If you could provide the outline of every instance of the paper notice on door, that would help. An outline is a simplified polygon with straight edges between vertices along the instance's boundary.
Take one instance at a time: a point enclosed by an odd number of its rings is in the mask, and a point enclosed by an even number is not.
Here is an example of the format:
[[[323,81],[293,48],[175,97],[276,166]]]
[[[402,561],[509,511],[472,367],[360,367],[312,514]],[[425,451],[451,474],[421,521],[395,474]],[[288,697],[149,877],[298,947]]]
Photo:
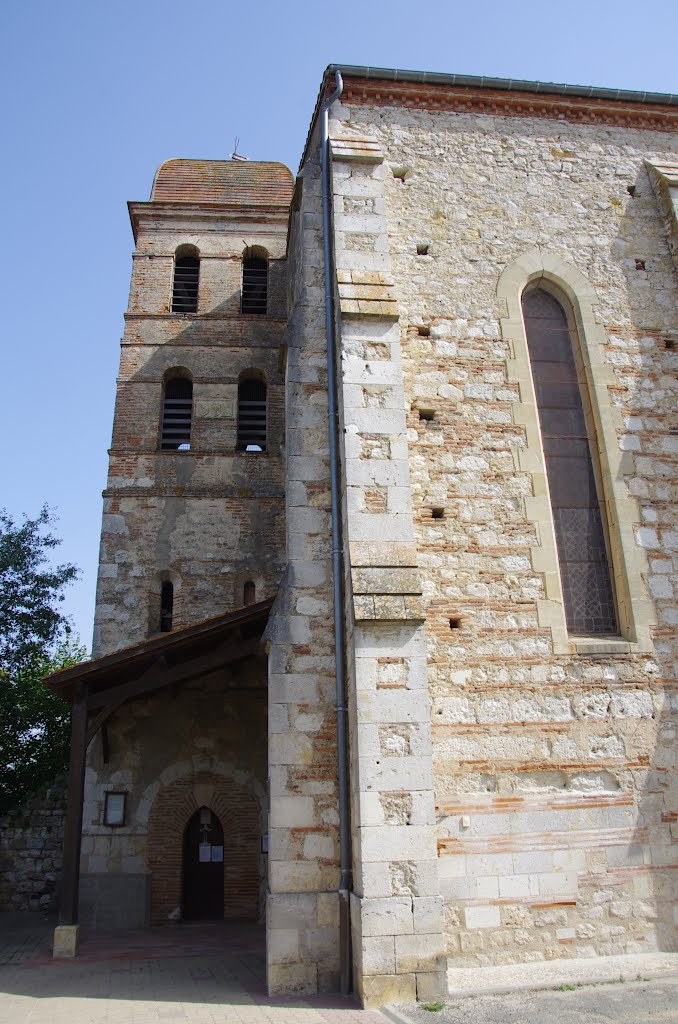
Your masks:
[[[212,858],[211,855],[212,846],[208,843],[199,843],[199,863],[206,863],[210,862]]]
[[[219,845],[212,845],[211,850],[211,858],[212,862],[223,862],[224,857],[223,852],[223,846]]]

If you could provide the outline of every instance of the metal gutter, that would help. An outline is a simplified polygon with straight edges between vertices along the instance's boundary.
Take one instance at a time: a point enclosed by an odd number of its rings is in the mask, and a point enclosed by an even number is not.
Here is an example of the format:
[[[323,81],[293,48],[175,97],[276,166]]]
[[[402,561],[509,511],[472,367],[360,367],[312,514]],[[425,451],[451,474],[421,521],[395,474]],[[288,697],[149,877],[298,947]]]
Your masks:
[[[341,72],[335,71],[336,88],[321,106],[321,150],[325,317],[327,348],[329,449],[331,486],[331,521],[337,727],[338,793],[340,859],[339,903],[340,923],[340,991],[347,995],[351,989],[351,951],[350,900],[352,859],[350,825],[345,638],[345,611],[341,519],[341,483],[337,434],[339,430],[336,364],[336,321],[334,295],[329,129],[329,108],[342,93],[343,85]]]
[[[510,91],[569,96],[597,99],[678,106],[678,94],[666,94],[607,88],[511,79],[395,69],[329,64],[324,75],[340,73],[345,77],[416,83],[430,85],[482,88]]]

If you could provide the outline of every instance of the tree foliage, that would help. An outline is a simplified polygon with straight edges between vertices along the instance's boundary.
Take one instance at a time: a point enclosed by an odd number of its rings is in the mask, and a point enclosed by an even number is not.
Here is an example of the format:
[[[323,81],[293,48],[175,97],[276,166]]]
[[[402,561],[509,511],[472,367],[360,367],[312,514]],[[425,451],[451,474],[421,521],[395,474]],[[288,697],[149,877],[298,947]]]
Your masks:
[[[53,649],[63,635],[68,633],[70,628],[66,619],[57,606],[64,599],[63,588],[77,577],[78,571],[73,564],[51,565],[46,554],[61,543],[49,530],[54,518],[48,507],[44,505],[36,519],[25,518],[19,526],[5,510],[0,510],[0,669],[9,673],[10,677],[19,669]]]
[[[18,525],[5,510],[0,510],[0,814],[4,813],[50,782],[68,766],[70,708],[43,684],[43,677],[56,669],[79,663],[87,654],[71,635],[68,620],[59,609],[65,587],[77,577],[79,571],[71,564],[52,565],[48,555],[61,541],[50,532],[53,516],[46,505],[35,519],[26,518]]]
[[[29,662],[25,662],[11,677],[4,675],[0,680],[0,816],[21,804],[67,769],[70,743],[70,706],[43,684],[44,677],[52,672],[79,663],[86,655],[86,650],[69,637],[51,656],[36,656]]]

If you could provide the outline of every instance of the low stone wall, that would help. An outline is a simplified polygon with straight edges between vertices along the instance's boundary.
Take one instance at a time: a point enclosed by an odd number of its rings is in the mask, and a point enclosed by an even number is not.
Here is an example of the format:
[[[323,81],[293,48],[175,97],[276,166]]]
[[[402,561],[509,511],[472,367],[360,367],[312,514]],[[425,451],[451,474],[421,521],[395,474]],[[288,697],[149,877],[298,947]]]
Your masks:
[[[21,808],[0,820],[0,910],[22,910],[49,911],[55,908],[62,867],[62,851],[65,811],[66,784],[64,780],[59,780],[48,789],[44,796],[31,799]]]

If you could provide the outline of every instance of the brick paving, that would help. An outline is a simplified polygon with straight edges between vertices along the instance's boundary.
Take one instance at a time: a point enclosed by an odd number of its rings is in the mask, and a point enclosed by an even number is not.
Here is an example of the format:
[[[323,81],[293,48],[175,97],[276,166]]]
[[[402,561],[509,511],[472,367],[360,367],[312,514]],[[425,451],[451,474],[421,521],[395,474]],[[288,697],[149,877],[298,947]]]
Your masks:
[[[263,930],[251,926],[207,925],[149,929],[134,932],[83,934],[80,957],[72,961],[53,961],[49,953],[54,922],[34,914],[18,915],[0,914],[0,1021],[4,1024],[209,1024],[385,1024],[385,1017],[377,1011],[361,1011],[353,1001],[336,996],[305,998],[269,998],[265,993]]]

